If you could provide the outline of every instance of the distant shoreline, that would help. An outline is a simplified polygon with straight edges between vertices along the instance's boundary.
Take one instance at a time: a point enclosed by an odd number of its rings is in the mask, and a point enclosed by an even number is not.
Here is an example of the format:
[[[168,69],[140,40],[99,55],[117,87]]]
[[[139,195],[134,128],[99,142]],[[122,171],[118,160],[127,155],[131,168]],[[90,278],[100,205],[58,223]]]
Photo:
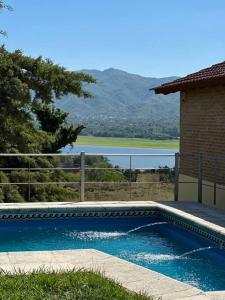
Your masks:
[[[179,140],[154,140],[138,138],[125,138],[109,137],[105,137],[83,136],[79,136],[77,140],[76,145],[96,146],[117,147],[128,147],[137,148],[168,149],[179,149]]]

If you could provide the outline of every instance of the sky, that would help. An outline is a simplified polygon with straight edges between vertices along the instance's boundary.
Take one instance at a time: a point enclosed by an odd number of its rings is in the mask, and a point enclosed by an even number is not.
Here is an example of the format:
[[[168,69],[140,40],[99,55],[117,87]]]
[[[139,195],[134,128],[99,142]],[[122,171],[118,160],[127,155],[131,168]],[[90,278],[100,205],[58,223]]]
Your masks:
[[[64,66],[70,70],[93,69],[103,70],[111,67],[124,70],[128,72],[150,77],[184,76],[200,69],[225,60],[225,0],[94,0],[4,0],[14,8],[12,12],[5,11],[0,14],[0,29],[7,30],[8,38],[0,37],[0,41],[9,50],[21,49],[26,55],[37,56],[41,55],[52,60],[56,63]]]

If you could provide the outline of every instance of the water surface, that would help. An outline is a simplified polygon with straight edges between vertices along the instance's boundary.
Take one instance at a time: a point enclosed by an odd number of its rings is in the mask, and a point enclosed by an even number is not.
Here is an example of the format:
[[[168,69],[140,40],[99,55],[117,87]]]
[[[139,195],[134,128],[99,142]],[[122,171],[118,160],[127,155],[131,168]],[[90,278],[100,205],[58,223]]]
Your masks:
[[[68,146],[63,149],[63,152],[68,153],[79,153],[83,151],[87,153],[94,153],[115,154],[173,154],[179,151],[172,149],[153,149],[149,148],[117,147],[110,147],[92,146],[80,145],[76,145],[72,147]],[[156,168],[162,166],[174,167],[174,157],[148,157],[132,157],[131,164],[133,168]],[[130,157],[118,156],[114,157],[109,155],[108,158],[113,165],[117,165],[122,168],[129,168],[130,164]]]
[[[31,251],[71,249],[88,249],[93,248],[116,256],[162,273],[173,278],[186,282],[205,291],[212,290],[225,290],[225,251],[217,248],[208,241],[166,222],[162,219],[154,217],[130,218],[81,218],[62,220],[52,220],[0,221],[0,251]]]

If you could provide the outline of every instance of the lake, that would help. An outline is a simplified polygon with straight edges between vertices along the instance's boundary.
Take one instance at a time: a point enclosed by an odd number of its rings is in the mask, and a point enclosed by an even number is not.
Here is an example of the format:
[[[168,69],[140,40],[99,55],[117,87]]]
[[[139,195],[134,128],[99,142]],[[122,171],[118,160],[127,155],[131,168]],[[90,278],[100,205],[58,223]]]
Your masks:
[[[110,154],[175,154],[179,150],[171,149],[154,149],[150,148],[116,147],[108,147],[96,146],[78,145],[72,146],[74,147],[68,146],[63,149],[63,153],[78,153],[82,152],[91,153],[101,153],[105,154],[111,163],[115,166],[117,165],[121,168],[129,168],[130,164],[130,158],[122,156],[110,156]],[[144,156],[144,157],[139,156],[139,157],[133,156],[131,160],[132,168],[156,168],[162,166],[174,167],[174,157],[148,157]]]

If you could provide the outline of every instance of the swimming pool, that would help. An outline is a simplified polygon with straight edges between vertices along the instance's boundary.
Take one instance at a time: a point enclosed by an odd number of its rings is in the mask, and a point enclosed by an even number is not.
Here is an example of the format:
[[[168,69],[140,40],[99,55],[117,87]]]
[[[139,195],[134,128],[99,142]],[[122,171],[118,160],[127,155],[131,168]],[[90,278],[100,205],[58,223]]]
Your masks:
[[[159,216],[149,216],[147,217],[115,217],[111,218],[103,217],[61,219],[55,220],[14,220],[0,221],[0,251],[26,251],[92,248],[108,253],[159,272],[171,277],[190,284],[205,291],[214,290],[225,290],[225,250],[221,250],[213,244],[206,240],[190,232],[169,223]]]

